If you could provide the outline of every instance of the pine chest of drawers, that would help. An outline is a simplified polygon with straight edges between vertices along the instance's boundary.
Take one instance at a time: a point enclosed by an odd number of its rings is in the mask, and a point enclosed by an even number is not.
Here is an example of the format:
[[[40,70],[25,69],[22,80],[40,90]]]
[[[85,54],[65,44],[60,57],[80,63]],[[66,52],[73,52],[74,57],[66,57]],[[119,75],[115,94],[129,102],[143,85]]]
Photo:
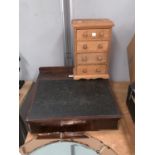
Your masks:
[[[97,20],[89,19],[77,19],[72,21],[72,23],[74,30],[74,78],[75,80],[82,79],[94,79],[99,78],[108,79],[109,77],[109,71],[108,73],[109,67],[109,59],[108,61],[109,53],[109,49],[111,41],[112,27],[114,26],[113,22],[108,19],[95,19]]]

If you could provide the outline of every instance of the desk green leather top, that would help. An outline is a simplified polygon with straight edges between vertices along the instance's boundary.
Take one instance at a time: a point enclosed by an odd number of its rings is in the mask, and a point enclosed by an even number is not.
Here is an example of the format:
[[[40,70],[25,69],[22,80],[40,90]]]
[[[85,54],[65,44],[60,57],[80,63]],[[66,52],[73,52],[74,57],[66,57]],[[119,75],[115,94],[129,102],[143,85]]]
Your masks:
[[[109,83],[108,80],[98,79],[96,80],[77,80],[79,81],[71,80],[41,80],[39,81],[35,97],[33,103],[29,112],[28,117],[27,115],[28,120],[45,120],[49,118],[69,117],[86,116],[101,116],[120,115],[120,113],[115,102],[115,100],[109,87]]]

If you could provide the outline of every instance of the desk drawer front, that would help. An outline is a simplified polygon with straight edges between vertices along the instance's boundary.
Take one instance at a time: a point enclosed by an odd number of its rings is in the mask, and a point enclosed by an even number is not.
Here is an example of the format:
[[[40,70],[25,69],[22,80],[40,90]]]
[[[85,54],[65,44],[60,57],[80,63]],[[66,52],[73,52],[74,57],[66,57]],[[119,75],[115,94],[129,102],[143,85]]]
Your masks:
[[[85,30],[77,30],[77,40],[110,40],[111,36],[111,29],[89,29]]]
[[[109,42],[107,41],[78,41],[77,44],[77,52],[106,52],[108,49]]]
[[[32,123],[29,123],[29,131],[32,133],[45,133],[62,132],[70,132],[87,131],[93,131],[107,129],[117,129],[118,122],[119,118],[111,118],[107,119],[103,118],[98,118],[100,119],[95,119],[83,120],[81,121],[85,123],[83,123],[66,125],[61,126],[61,121],[57,121],[45,123],[36,122]]]
[[[96,64],[104,64],[105,65],[107,61],[107,53],[91,53],[87,54],[89,53],[86,53],[82,54],[77,54],[77,65],[84,65],[91,64],[89,65],[93,64],[91,65]]]

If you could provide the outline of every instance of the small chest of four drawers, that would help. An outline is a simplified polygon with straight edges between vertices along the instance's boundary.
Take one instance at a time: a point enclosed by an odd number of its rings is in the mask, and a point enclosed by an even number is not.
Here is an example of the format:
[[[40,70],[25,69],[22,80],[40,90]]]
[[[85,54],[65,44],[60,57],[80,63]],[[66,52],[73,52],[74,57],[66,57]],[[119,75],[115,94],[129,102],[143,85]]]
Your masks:
[[[107,19],[103,19],[89,20],[84,19],[82,20],[73,20],[72,23],[74,30],[74,79],[78,80],[79,79],[94,79],[99,78],[108,79],[109,77],[109,71],[108,73],[109,67],[109,59],[108,61],[109,54],[109,50],[111,39],[112,28],[114,24],[113,23],[113,22]]]

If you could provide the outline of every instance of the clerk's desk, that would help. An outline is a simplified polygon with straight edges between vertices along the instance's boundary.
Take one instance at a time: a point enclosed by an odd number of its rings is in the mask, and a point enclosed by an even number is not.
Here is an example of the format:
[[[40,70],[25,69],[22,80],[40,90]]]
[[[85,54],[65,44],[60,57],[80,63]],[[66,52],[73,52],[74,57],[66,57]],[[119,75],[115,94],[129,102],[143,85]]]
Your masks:
[[[127,145],[127,143],[133,138],[127,138],[124,133],[124,131],[127,132],[127,130],[123,128],[126,127],[123,125],[125,121],[122,119],[119,125],[118,130],[108,130],[89,132],[85,132],[85,136],[86,135],[89,137],[93,137],[99,139],[100,141],[104,141],[102,142],[107,145],[117,152],[118,154],[122,155],[125,153],[126,155],[130,154],[129,155],[133,154],[134,151],[133,147],[129,147],[133,144]],[[64,71],[63,67],[56,67],[52,68],[40,68],[40,73],[38,77],[39,80],[49,80],[50,78],[55,79],[62,79],[62,76],[65,76],[67,79],[66,75],[66,71],[68,73],[72,70],[71,68],[67,68],[67,69],[68,70]],[[25,145],[24,144],[22,148],[21,146],[21,150],[26,150],[26,152],[30,152],[37,147],[41,145],[39,141],[40,141],[40,138],[38,139],[35,137],[39,137],[37,134],[28,133],[28,134]],[[45,140],[44,141],[49,142],[49,138],[46,137],[48,136],[44,136],[41,138]],[[61,74],[61,78],[60,76],[58,77],[56,73],[54,72]],[[33,143],[35,138],[35,142],[32,146],[32,141]],[[69,135],[63,135],[64,137]],[[39,144],[35,146],[38,142]],[[51,139],[52,141],[52,136]],[[122,148],[123,145],[123,150]],[[130,118],[129,119],[130,121]]]

